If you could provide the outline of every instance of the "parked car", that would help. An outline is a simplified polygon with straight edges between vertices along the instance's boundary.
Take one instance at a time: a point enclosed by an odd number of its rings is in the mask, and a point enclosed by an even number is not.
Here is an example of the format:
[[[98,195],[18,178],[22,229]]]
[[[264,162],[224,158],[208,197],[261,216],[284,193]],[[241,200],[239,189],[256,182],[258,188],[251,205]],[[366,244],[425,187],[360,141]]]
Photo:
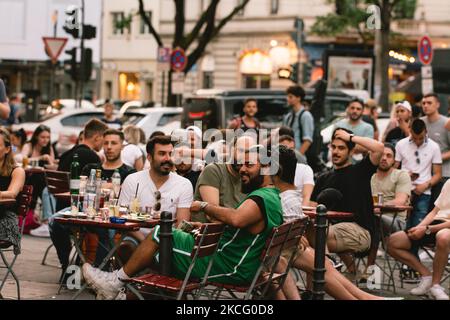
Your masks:
[[[145,102],[136,100],[132,100],[134,101],[131,101],[124,103],[120,109],[119,113],[122,114],[123,114],[127,111],[131,111],[131,110],[135,111],[139,110],[143,108],[145,109],[149,109],[155,107],[161,107],[161,104],[157,103],[156,105],[154,102]]]
[[[179,107],[178,108],[170,107],[160,107],[156,108],[145,108],[146,111],[143,117],[137,121],[129,122],[143,129],[146,135],[147,140],[154,131],[161,131],[167,134],[171,134],[173,130],[181,128],[181,117],[183,109]],[[135,111],[131,111],[130,113],[139,113],[139,110]]]
[[[289,107],[287,106],[286,93],[284,90],[270,90],[266,89],[256,90],[227,90],[209,89],[197,91],[195,95],[186,98],[183,108],[182,127],[190,126],[196,121],[202,121],[203,126],[203,130],[211,128],[226,128],[230,120],[238,115],[242,114],[243,104],[244,100],[250,97],[256,98],[258,104],[258,112],[256,116],[264,128],[274,128],[279,127],[285,114],[289,112]],[[325,101],[325,116],[321,123],[325,125],[331,121],[338,114],[344,111],[348,103],[353,97],[338,90],[328,90]],[[311,102],[314,93],[314,89],[306,89],[306,94],[304,103],[308,106]]]
[[[94,118],[100,119],[104,116],[104,112],[103,108],[88,109],[90,110],[79,109],[67,110],[44,120],[35,122],[27,122],[16,125],[13,125],[13,131],[23,127],[29,139],[36,128],[37,127],[42,124],[51,128],[51,140],[55,145],[55,149],[59,155],[72,148],[76,141],[80,132],[88,121]],[[145,116],[141,113],[127,112],[122,120],[123,124],[125,125],[129,123],[137,122]]]

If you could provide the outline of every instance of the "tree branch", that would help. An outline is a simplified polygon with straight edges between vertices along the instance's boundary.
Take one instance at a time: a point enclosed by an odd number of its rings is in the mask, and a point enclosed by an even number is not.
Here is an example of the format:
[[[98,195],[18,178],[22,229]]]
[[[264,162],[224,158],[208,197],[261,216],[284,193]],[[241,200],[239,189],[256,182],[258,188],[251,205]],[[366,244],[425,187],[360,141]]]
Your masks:
[[[213,34],[213,38],[216,36],[225,25],[226,24],[240,11],[245,8],[245,7],[249,2],[251,0],[244,0],[240,5],[236,6],[232,12],[227,16],[220,21]]]
[[[206,11],[204,11],[194,27],[187,37],[185,38],[184,45],[184,49],[188,49],[193,42],[197,39],[200,32],[207,20],[207,17],[212,14],[211,10],[215,10],[220,0],[212,0],[209,5]]]
[[[185,16],[185,0],[174,0],[175,6],[175,33],[172,47],[174,48],[178,46],[185,47],[183,46],[184,38]]]
[[[153,26],[150,20],[145,11],[144,7],[143,0],[138,0],[139,2],[139,14],[140,16],[148,27],[151,34],[152,34],[156,41],[159,47],[163,47],[163,43],[160,36],[156,31]]]

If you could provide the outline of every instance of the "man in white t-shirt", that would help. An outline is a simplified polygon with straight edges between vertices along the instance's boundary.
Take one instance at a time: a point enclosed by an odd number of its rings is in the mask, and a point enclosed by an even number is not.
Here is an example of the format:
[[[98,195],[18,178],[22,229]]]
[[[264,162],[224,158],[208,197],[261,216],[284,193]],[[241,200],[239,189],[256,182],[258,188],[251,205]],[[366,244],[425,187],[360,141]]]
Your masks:
[[[147,157],[150,163],[150,170],[145,170],[129,175],[123,183],[119,201],[120,206],[129,206],[136,195],[139,202],[140,208],[146,209],[148,207],[157,212],[167,211],[171,212],[175,220],[177,225],[184,220],[190,221],[190,207],[193,200],[193,190],[192,185],[189,180],[180,176],[173,172],[174,164],[172,158],[173,147],[170,136],[158,136],[151,139],[147,144]],[[138,240],[143,240],[144,236],[142,233],[138,236]]]
[[[435,208],[416,226],[406,231],[400,231],[392,235],[389,240],[388,247],[389,254],[396,259],[402,262],[420,273],[421,277],[421,281],[417,287],[411,290],[411,294],[416,295],[424,295],[428,293],[436,300],[449,300],[449,296],[445,293],[445,289],[440,285],[444,270],[448,262],[448,256],[450,252],[450,179],[444,185],[439,196],[435,202]],[[417,256],[411,253],[411,248],[432,245],[435,249],[435,255],[433,261],[433,268],[432,272],[425,266],[420,261]]]
[[[415,226],[419,224],[427,214],[431,197],[431,188],[439,182],[441,178],[442,160],[440,149],[437,143],[427,137],[427,130],[424,121],[420,119],[416,119],[412,122],[410,136],[399,141],[396,146],[396,154],[395,159],[397,168],[401,165],[402,169],[408,171],[411,177],[412,183],[411,205],[414,207],[410,217],[407,222],[407,229]]]
[[[298,163],[295,172],[294,184],[300,192],[301,197],[303,206],[310,206],[310,199],[314,186],[314,174],[312,169],[309,165],[299,162]],[[294,139],[288,135],[284,135],[279,137],[279,144],[284,146],[296,152]],[[298,161],[298,154],[296,153],[297,159]],[[300,154],[300,156],[304,156]]]

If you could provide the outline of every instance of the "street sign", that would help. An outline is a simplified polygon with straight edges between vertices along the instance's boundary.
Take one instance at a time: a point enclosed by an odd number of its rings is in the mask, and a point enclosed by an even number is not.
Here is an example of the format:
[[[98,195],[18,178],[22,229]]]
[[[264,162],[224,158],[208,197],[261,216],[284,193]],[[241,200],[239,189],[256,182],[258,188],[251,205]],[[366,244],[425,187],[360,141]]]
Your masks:
[[[47,37],[43,37],[43,39],[45,47],[46,54],[47,53],[51,59],[52,63],[54,64],[56,63],[58,58],[67,42],[68,38]]]
[[[172,84],[171,86],[172,90],[172,94],[183,94],[184,92],[184,79],[185,81],[184,73],[182,72],[173,72],[172,75]]]
[[[418,45],[418,53],[419,59],[422,63],[422,64],[426,65],[430,64],[433,58],[433,50],[431,40],[428,36],[424,36],[419,40]]]
[[[432,66],[426,65],[428,66],[422,66],[421,69],[421,74],[422,78],[432,78]]]
[[[187,62],[187,57],[185,54],[184,50],[181,48],[177,47],[172,51],[171,56],[171,67],[173,71],[178,72],[182,72],[186,68]]]
[[[432,66],[430,65],[423,65],[421,68],[421,73],[422,81],[421,85],[422,89],[422,94],[424,95],[433,92],[433,81]]]
[[[170,69],[170,64],[171,52],[170,48],[166,47],[160,47],[158,48],[157,61],[157,66],[158,70],[163,71],[169,71]]]

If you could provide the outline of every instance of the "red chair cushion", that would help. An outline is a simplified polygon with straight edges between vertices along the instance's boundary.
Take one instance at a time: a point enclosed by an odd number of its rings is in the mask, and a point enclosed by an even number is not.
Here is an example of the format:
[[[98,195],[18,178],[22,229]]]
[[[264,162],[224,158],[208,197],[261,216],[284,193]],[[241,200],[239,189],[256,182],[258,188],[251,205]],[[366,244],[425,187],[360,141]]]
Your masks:
[[[129,280],[132,282],[137,283],[143,285],[162,289],[175,292],[180,291],[183,283],[183,280],[167,276],[160,275],[156,274],[148,274],[135,278]],[[199,282],[188,282],[185,289],[185,292],[189,292],[199,287]]]

